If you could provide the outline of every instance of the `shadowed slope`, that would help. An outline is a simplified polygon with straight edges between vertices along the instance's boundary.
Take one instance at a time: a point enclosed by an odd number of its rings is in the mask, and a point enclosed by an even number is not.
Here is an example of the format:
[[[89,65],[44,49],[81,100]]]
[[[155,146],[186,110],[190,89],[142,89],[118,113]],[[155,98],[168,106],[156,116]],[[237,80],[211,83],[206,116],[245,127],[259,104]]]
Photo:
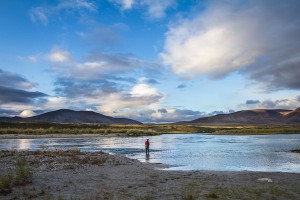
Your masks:
[[[71,123],[95,123],[116,124],[142,124],[139,122],[131,119],[125,118],[115,118],[107,116],[91,111],[76,111],[65,109],[60,109],[62,110],[58,110],[31,117],[25,118],[10,118],[4,117],[6,118],[0,118],[0,120],[5,121],[39,121],[50,122]]]
[[[213,116],[201,118],[196,119],[185,123],[198,124],[236,124],[247,125],[254,124],[252,125],[267,124],[281,124],[300,123],[300,108],[297,109],[293,111],[289,110],[282,110],[278,109],[272,110],[261,109],[253,110],[245,110],[232,113],[228,114],[221,114]]]

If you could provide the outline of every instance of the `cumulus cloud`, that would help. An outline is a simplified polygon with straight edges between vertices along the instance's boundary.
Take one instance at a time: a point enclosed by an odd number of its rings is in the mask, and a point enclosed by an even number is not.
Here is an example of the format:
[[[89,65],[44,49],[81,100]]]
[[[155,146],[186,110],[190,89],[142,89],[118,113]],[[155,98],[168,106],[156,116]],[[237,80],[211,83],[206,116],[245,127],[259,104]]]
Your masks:
[[[204,112],[187,109],[181,109],[170,107],[163,107],[161,104],[159,109],[147,109],[137,110],[126,113],[127,115],[133,119],[140,120],[138,121],[144,122],[165,123],[177,122],[182,121],[188,121],[196,119],[215,115],[220,114],[225,114],[230,113],[235,111],[231,110],[227,111],[229,112],[222,111]]]
[[[4,71],[0,69],[0,116],[12,116],[19,115],[20,111],[27,110],[33,110],[35,106],[38,106],[41,101],[49,95],[35,90],[36,85],[18,74],[10,72]]]
[[[18,89],[29,90],[34,89],[35,85],[35,84],[27,80],[23,77],[15,73],[4,71],[0,69],[0,86],[7,87],[5,86],[12,88]]]
[[[274,99],[266,99],[261,101],[259,100],[247,100],[246,103],[241,104],[238,106],[242,108],[257,109],[290,109],[292,110],[296,108],[300,107],[300,105],[299,96],[292,98]]]
[[[296,0],[284,1],[261,1],[257,0],[240,2],[241,1],[207,1],[204,11],[197,15],[184,19],[179,20],[179,22],[171,24],[167,33],[164,46],[164,51],[160,54],[165,64],[170,65],[175,73],[179,74],[185,78],[192,78],[203,75],[209,75],[215,78],[224,76],[233,71],[238,71],[242,72],[252,79],[264,84],[267,88],[285,88],[300,89],[300,71],[298,66],[300,65],[300,2]]]
[[[46,94],[39,92],[34,92],[17,89],[1,86],[0,87],[0,106],[1,104],[16,103],[20,103],[27,104],[31,103],[36,99],[38,98],[47,96]]]
[[[75,80],[85,80],[90,82],[95,81],[113,80],[115,82],[131,82],[133,83],[137,81],[135,77],[140,76],[147,76],[147,80],[153,84],[158,83],[153,77],[161,75],[159,73],[154,74],[149,72],[148,70],[153,68],[157,68],[157,64],[139,59],[131,55],[123,54],[101,53],[92,53],[86,57],[83,61],[79,62],[74,61],[67,63],[62,62],[58,62],[53,66],[52,71],[59,74],[58,75],[60,78],[62,73],[64,76],[62,77],[71,77]]]
[[[0,107],[0,117],[13,117],[19,114],[19,113],[13,110],[5,109],[1,109]]]
[[[114,54],[98,53],[90,54],[83,62],[72,62],[68,64],[59,65],[55,65],[54,72],[57,73],[58,77],[55,83],[55,89],[56,95],[65,98],[62,102],[62,104],[68,105],[66,100],[72,99],[73,105],[80,107],[84,106],[105,114],[113,116],[124,116],[128,113],[146,108],[150,109],[157,108],[161,100],[166,96],[156,88],[149,85],[150,84],[157,84],[157,81],[150,76],[149,78],[145,76],[144,68],[148,68],[148,63],[129,55]],[[135,76],[141,76],[138,78]]]
[[[97,53],[92,54],[87,57],[88,62],[84,63],[86,64],[91,63],[93,65],[90,67],[99,67],[104,70],[106,71],[117,72],[126,71],[126,70],[144,66],[148,63],[146,62],[141,60],[131,55],[121,54],[98,53]],[[94,63],[97,66],[93,66]]]
[[[247,105],[257,104],[261,102],[258,100],[247,100],[246,102],[246,106]]]
[[[32,21],[33,22],[39,22],[43,24],[43,25],[47,25],[50,17],[60,14],[62,12],[66,12],[70,13],[75,12],[81,14],[85,11],[95,12],[97,11],[97,7],[95,2],[94,1],[84,0],[60,0],[56,5],[52,6],[41,6],[35,7],[31,9],[29,14]]]
[[[82,107],[80,103],[86,107],[93,108],[93,110],[109,115],[116,116],[126,116],[126,113],[144,108],[156,107],[165,96],[163,93],[159,92],[157,88],[152,87],[148,84],[148,80],[143,77],[138,79],[122,78],[115,76],[100,74],[96,77],[91,74],[81,74],[85,77],[83,80],[79,73],[78,76],[59,77],[55,83],[55,91],[57,96],[64,97],[64,99],[60,99],[63,104],[68,105],[66,101],[71,99],[73,103],[76,102],[78,107]],[[73,74],[72,70],[70,73]]]
[[[47,55],[49,61],[54,62],[62,63],[71,61],[70,52],[65,50],[63,50],[57,47],[54,47],[48,55],[48,57]]]
[[[102,86],[96,87],[97,83],[93,86],[89,85],[84,86],[80,85],[65,85],[62,91],[58,91],[58,95],[63,97],[49,98],[46,103],[47,107],[58,108],[66,108],[75,107],[79,109],[91,108],[92,110],[100,112],[107,115],[114,116],[119,116],[126,117],[129,113],[136,112],[139,110],[149,108],[147,109],[151,109],[160,107],[160,102],[166,96],[155,88],[148,85],[144,83],[138,83],[130,87],[118,89],[114,88],[114,86],[110,89]]]
[[[89,102],[92,104],[97,105],[97,110],[101,112],[109,115],[118,116],[124,116],[134,110],[139,110],[147,108],[152,108],[160,105],[160,101],[164,98],[165,95],[157,90],[157,89],[150,86],[146,84],[137,84],[130,88],[128,92],[124,90],[117,92],[106,93],[105,97],[104,95],[93,97]]]
[[[184,121],[188,121],[196,119],[215,115],[220,114],[226,114],[231,113],[236,111],[232,110],[226,111],[221,111],[203,112],[195,110],[187,109],[180,109],[172,107],[165,107],[164,105],[160,104],[156,104],[156,107],[149,108],[145,107],[141,109],[129,110],[125,110],[124,112],[120,112],[114,113],[114,116],[121,117],[129,117],[136,120],[147,123],[149,122],[154,123],[170,123]]]
[[[76,80],[71,77],[60,77],[56,80],[55,85],[55,91],[58,96],[61,96],[71,98],[75,98],[81,96],[90,97],[103,95],[104,96],[111,93],[115,93],[121,91],[122,87],[122,86],[113,81],[104,79],[100,79],[96,81]]]

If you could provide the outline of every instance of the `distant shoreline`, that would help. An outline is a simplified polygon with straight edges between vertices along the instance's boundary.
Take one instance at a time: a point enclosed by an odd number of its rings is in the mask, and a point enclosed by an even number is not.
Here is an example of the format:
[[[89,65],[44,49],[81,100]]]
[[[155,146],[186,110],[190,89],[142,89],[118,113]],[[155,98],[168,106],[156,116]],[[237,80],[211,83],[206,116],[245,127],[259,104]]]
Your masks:
[[[300,134],[300,125],[290,126],[285,126],[265,125],[257,126],[249,125],[245,126],[239,125],[218,125],[220,126],[212,125],[189,125],[167,124],[144,124],[140,125],[124,124],[88,124],[64,123],[32,122],[21,123],[17,122],[0,122],[0,138],[33,138],[62,137],[66,138],[83,137],[117,136],[133,137],[138,136],[149,136],[165,134],[184,134],[203,133],[219,135],[256,135],[279,134]]]
[[[107,135],[101,134],[37,134],[33,135],[27,134],[3,134],[5,135],[0,135],[0,139],[30,139],[47,138],[79,138],[96,137],[117,137],[115,136],[123,137],[127,135],[125,135],[123,136],[119,134],[105,134]]]
[[[152,134],[142,134],[130,135],[119,133],[99,134],[62,134],[57,133],[53,134],[33,134],[35,135],[29,134],[0,134],[0,139],[29,139],[50,138],[79,138],[100,137],[137,137],[152,136],[156,136],[166,134],[201,134],[220,135],[235,135],[239,136],[248,135],[278,135],[283,134],[281,135],[292,134],[300,134],[300,133],[172,133]]]

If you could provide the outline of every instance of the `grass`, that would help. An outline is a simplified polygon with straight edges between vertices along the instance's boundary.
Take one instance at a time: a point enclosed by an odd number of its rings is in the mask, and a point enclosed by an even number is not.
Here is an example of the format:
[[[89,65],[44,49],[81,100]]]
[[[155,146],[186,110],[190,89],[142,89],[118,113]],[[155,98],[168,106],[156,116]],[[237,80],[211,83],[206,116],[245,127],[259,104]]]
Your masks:
[[[206,193],[206,197],[210,198],[214,198],[215,199],[220,197],[215,193],[217,192],[211,191],[207,194]]]
[[[0,176],[0,193],[2,194],[6,194],[11,192],[13,187],[13,173],[11,169],[6,172],[8,173],[2,175],[1,173]]]
[[[0,134],[22,134],[35,135],[58,134],[102,134],[100,135],[115,134],[129,136],[155,135],[164,134],[172,134],[195,133],[231,134],[279,134],[300,133],[300,126],[287,126],[289,125],[282,126],[268,125],[246,126],[237,125],[231,126],[205,126],[181,124],[130,124],[126,125],[122,124],[102,124],[70,123],[59,123],[37,122],[0,122]]]
[[[219,134],[283,134],[300,133],[300,126],[284,126],[266,125],[262,125],[260,126],[219,126],[209,127],[214,129],[214,133]]]
[[[15,181],[17,185],[26,185],[24,184],[32,182],[33,174],[32,170],[27,161],[25,158],[22,158],[18,157],[16,163],[16,176]]]
[[[185,133],[208,132],[212,132],[211,128],[202,127],[186,125],[160,124],[127,125],[115,124],[99,124],[59,123],[35,122],[0,122],[0,134],[27,134],[34,135],[57,134],[100,134],[104,135],[113,133],[123,135],[129,136],[150,135],[156,135],[166,133]]]
[[[7,194],[11,192],[12,192],[13,187],[20,185],[24,185],[27,183],[31,183],[33,178],[33,174],[32,170],[27,161],[25,158],[22,158],[18,157],[16,161],[15,172],[14,174],[10,168],[6,174],[0,174],[0,194]],[[14,175],[15,173],[15,177]]]

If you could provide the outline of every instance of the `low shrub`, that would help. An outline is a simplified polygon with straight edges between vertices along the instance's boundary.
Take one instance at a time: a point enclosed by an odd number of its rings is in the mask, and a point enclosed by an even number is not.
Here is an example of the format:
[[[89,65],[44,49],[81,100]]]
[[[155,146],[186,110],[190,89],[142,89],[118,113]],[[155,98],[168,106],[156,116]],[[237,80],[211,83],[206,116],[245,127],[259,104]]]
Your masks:
[[[0,174],[0,193],[5,194],[10,193],[12,191],[13,185],[13,174],[12,170],[7,170],[9,171],[5,174],[4,175]]]
[[[25,158],[22,158],[18,157],[16,163],[16,176],[15,181],[17,185],[24,185],[24,184],[32,182],[33,174],[32,170],[27,161]]]
[[[214,198],[215,199],[220,197],[213,191],[212,191],[210,192],[206,195],[208,198]]]

